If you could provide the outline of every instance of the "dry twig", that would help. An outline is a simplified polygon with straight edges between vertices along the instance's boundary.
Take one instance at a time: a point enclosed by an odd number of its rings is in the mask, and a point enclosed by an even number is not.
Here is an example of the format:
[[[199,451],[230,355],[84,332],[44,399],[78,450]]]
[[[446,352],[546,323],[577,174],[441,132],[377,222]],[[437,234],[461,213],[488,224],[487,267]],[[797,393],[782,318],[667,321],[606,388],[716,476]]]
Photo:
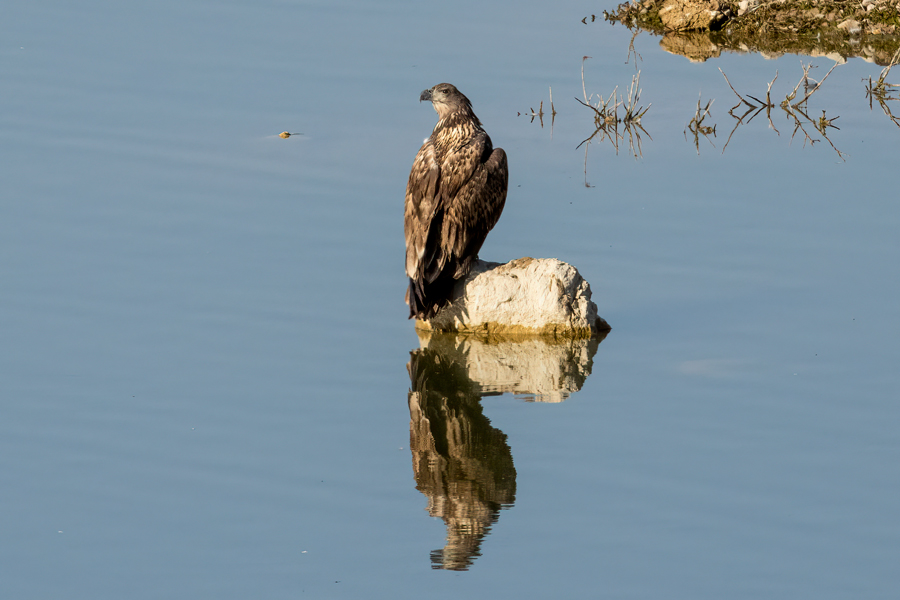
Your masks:
[[[711,145],[715,146],[709,138],[710,133],[714,138],[716,134],[716,125],[710,126],[703,125],[703,122],[706,117],[711,115],[709,110],[714,100],[710,100],[706,103],[705,107],[701,108],[701,96],[698,96],[697,108],[694,116],[684,131],[685,137],[687,140],[687,131],[690,130],[694,137],[695,148],[699,156],[699,139],[700,135],[704,136]]]
[[[603,95],[598,95],[598,99],[595,104],[591,103],[594,95],[587,96],[582,64],[582,83],[585,100],[575,99],[581,104],[591,109],[594,113],[594,121],[595,131],[577,146],[588,145],[598,136],[600,142],[608,138],[618,154],[620,141],[624,140],[627,134],[630,149],[635,158],[642,156],[642,133],[653,139],[642,126],[641,119],[647,112],[651,105],[646,107],[640,106],[640,70],[633,77],[626,96],[618,96],[618,85],[604,101]],[[618,110],[622,107],[625,114],[620,118]],[[621,123],[623,131],[618,130]]]
[[[844,161],[844,153],[837,149],[827,135],[827,129],[839,129],[831,123],[840,117],[827,118],[824,110],[822,117],[817,120],[811,119],[806,112],[806,103],[822,85],[837,65],[832,66],[820,82],[816,82],[809,77],[809,71],[814,68],[811,64],[805,65],[801,62],[803,73],[801,78],[793,89],[779,105],[788,117],[794,120],[794,129],[791,136],[792,141],[799,131],[804,134],[804,147],[808,141],[811,146],[820,140],[811,136],[805,125],[810,123],[838,154],[840,158]],[[737,121],[723,148],[723,152],[739,126],[748,123],[765,108],[770,127],[780,135],[771,118],[771,111],[775,106],[771,98],[772,87],[778,76],[777,71],[774,79],[769,83],[764,101],[747,94],[755,103],[749,101],[735,90],[726,75],[722,72],[729,86],[741,101],[728,112]],[[743,104],[749,108],[742,114],[737,116],[733,111]],[[794,102],[801,85],[804,86],[804,93],[801,100]]]
[[[873,83],[872,78],[868,77],[868,84],[866,89],[866,93],[869,100],[871,111],[873,106],[873,98],[877,100],[885,115],[895,124],[900,128],[900,118],[893,115],[887,102],[899,100],[893,93],[898,90],[891,88],[900,88],[900,84],[891,84],[886,82],[886,79],[894,65],[900,64],[900,48],[898,48],[887,67],[883,69],[877,81]]]

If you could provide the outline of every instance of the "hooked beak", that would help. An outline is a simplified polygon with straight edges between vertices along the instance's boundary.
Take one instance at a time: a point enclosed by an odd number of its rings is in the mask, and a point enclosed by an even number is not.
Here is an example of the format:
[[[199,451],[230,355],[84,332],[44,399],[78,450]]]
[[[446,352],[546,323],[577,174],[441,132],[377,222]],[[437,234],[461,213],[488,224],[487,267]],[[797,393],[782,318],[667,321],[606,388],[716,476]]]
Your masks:
[[[432,93],[434,88],[430,88],[423,91],[420,96],[420,102],[423,101],[432,101],[433,97]]]

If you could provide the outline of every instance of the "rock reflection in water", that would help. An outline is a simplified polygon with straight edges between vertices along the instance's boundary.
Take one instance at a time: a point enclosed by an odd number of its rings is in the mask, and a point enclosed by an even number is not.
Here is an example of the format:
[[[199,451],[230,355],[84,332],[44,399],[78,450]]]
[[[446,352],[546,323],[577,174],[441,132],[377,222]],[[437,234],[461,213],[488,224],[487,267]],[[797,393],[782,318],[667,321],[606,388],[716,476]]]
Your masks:
[[[735,53],[740,54],[757,53],[767,59],[774,59],[787,54],[795,54],[812,58],[824,57],[841,64],[854,57],[882,66],[890,64],[891,58],[898,45],[896,37],[890,36],[867,39],[867,43],[861,44],[843,36],[822,37],[810,36],[805,37],[778,35],[760,36],[732,35],[721,32],[666,33],[660,40],[661,48],[671,54],[683,56],[693,62],[703,62],[711,58],[716,58],[725,53]]]
[[[483,411],[480,401],[483,396],[512,392],[533,400],[559,402],[581,387],[590,371],[599,340],[571,340],[557,342],[535,339],[487,343],[470,337],[436,334],[420,338],[422,347],[411,352],[408,367],[411,384],[408,400],[410,415],[410,444],[416,488],[428,498],[427,511],[433,516],[443,518],[447,528],[446,546],[431,553],[432,568],[465,571],[480,554],[481,543],[499,517],[501,509],[510,507],[515,501],[516,473],[506,434],[493,427]]]

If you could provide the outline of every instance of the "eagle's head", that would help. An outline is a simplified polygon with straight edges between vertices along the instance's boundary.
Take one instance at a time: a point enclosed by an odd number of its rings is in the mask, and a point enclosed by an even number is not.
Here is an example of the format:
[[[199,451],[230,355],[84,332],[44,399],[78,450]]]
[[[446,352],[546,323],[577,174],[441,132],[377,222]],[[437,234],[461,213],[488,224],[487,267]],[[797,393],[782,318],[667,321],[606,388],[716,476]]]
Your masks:
[[[454,86],[448,83],[441,83],[429,89],[424,90],[420,96],[420,101],[431,101],[435,110],[438,114],[439,118],[443,119],[449,115],[458,112],[465,112],[470,113],[474,116],[472,109],[471,103],[468,98],[464,95]]]

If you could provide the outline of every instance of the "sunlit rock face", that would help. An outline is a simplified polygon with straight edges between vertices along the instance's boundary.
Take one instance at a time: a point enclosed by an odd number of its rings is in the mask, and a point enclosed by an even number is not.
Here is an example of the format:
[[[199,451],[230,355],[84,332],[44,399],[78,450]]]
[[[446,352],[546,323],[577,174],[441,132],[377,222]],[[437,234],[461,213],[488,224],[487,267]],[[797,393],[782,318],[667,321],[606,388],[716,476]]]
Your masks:
[[[719,2],[715,0],[666,0],[658,12],[666,31],[713,30],[719,28],[726,19],[725,15],[719,9]]]
[[[537,259],[526,257],[502,264],[477,261],[466,278],[456,283],[452,303],[444,308],[430,321],[417,321],[417,328],[435,331],[490,334],[535,334],[559,337],[591,337],[610,328],[604,320],[598,318],[596,305],[591,299],[591,288],[574,267],[556,259]]]

